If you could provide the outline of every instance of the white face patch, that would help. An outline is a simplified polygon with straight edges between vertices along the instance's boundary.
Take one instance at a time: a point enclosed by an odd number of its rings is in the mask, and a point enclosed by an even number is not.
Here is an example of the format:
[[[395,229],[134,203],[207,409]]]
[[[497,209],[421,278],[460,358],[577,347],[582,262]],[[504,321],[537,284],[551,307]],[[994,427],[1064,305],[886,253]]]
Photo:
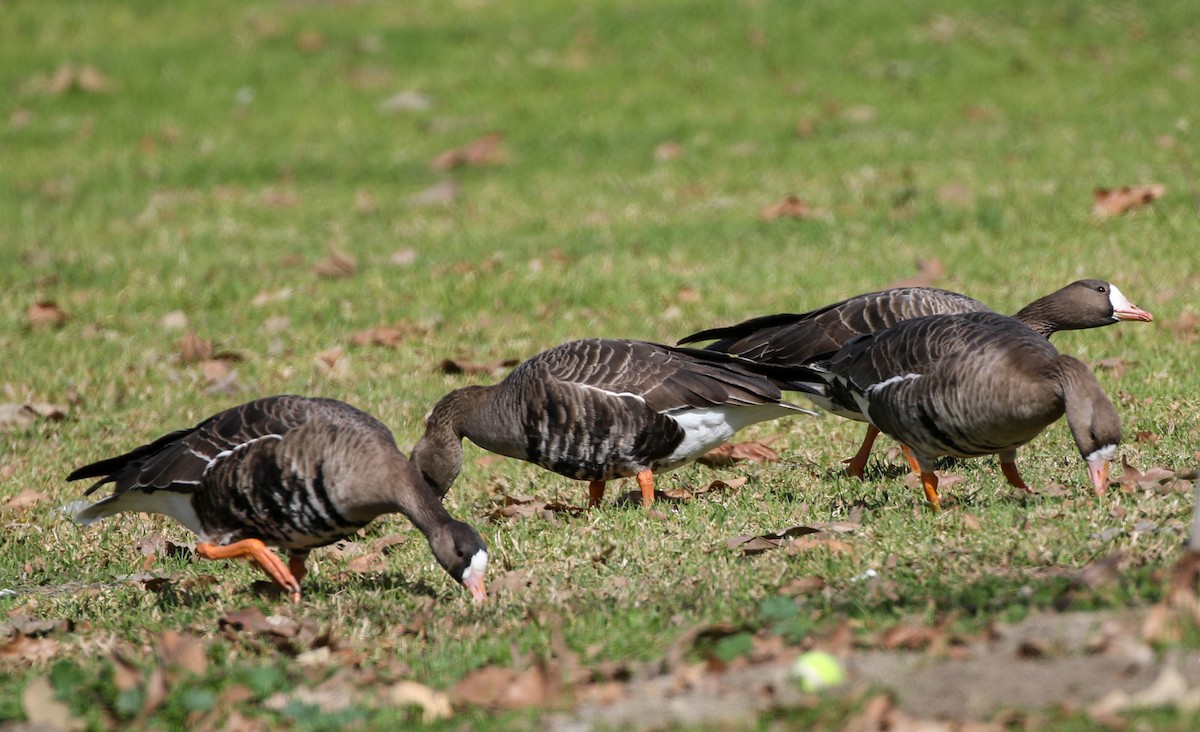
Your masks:
[[[486,571],[488,560],[488,555],[485,549],[479,549],[472,557],[469,565],[463,570],[462,580],[465,584],[468,579],[476,577],[482,578]]]
[[[1087,463],[1092,463],[1100,460],[1109,461],[1114,457],[1117,448],[1117,444],[1109,444],[1098,449],[1084,458]]]
[[[1114,312],[1133,309],[1135,307],[1123,294],[1116,286],[1110,284],[1109,300]],[[1118,319],[1114,314],[1114,320]]]

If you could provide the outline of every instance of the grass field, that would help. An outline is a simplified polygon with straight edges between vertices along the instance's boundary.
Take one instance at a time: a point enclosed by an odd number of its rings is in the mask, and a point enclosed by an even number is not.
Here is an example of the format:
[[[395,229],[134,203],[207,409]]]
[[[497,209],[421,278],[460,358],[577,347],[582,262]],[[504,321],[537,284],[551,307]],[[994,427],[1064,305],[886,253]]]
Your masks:
[[[745,476],[742,487],[665,505],[657,519],[630,505],[488,520],[503,495],[585,505],[586,486],[468,446],[464,472],[446,500],[451,512],[479,528],[492,549],[492,602],[478,608],[437,566],[420,536],[400,517],[372,524],[354,546],[315,552],[303,604],[294,608],[264,588],[247,564],[192,561],[187,531],[155,516],[120,516],[83,532],[54,509],[83,492],[67,472],[254,397],[284,392],[339,397],[380,417],[408,450],[429,407],[448,390],[503,375],[443,373],[441,362],[520,359],[574,337],[609,336],[664,341],[755,315],[807,309],[926,272],[1006,313],[1081,276],[1110,279],[1157,321],[1055,336],[1056,346],[1091,363],[1122,414],[1126,437],[1117,461],[1185,473],[1200,464],[1196,304],[1200,273],[1195,87],[1200,75],[1200,7],[1193,3],[994,3],[558,2],[0,2],[0,403],[62,406],[65,416],[0,427],[0,611],[47,622],[0,644],[0,719],[24,720],[39,698],[89,728],[383,728],[422,720],[418,707],[382,701],[405,680],[443,691],[480,668],[578,667],[578,694],[674,653],[696,628],[702,640],[682,645],[688,661],[744,662],[776,638],[795,651],[846,633],[862,649],[899,624],[967,635],[1042,611],[1142,612],[1156,601],[1186,533],[1194,499],[1186,482],[1130,483],[1094,497],[1065,425],[1056,424],[1020,454],[1019,465],[1032,486],[1060,486],[1025,500],[1006,487],[992,458],[954,464],[956,507],[932,516],[882,440],[864,483],[841,476],[839,462],[855,450],[862,426],[829,417],[764,424],[745,438],[777,437],[778,463],[682,468],[659,482],[677,490]],[[442,729],[488,724],[539,729],[549,710],[571,710],[571,687],[542,693],[518,711],[457,704]],[[837,728],[865,702],[853,694],[714,726]],[[823,544],[744,556],[725,541],[815,522],[848,522],[853,530]],[[1093,188],[1163,183],[1163,199],[1115,218],[1092,214]],[[225,619],[250,607],[287,619],[285,631],[236,631]],[[1089,728],[1090,719],[1073,707],[1022,720],[1027,727]],[[765,219],[760,212],[791,193],[809,206],[810,216]],[[1191,728],[1188,712],[1171,710],[1127,716],[1149,726]],[[1078,572],[1120,552],[1104,582],[1080,583]],[[395,325],[391,345],[356,340],[355,334]],[[397,534],[406,538],[375,557],[371,542]]]

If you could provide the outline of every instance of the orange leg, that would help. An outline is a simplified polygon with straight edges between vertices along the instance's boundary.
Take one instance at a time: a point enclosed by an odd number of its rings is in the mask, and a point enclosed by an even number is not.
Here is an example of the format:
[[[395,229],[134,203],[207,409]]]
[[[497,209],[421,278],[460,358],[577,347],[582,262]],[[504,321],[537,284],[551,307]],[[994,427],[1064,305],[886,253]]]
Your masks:
[[[292,551],[289,556],[289,562],[288,567],[297,583],[301,582],[307,573],[305,562],[310,552],[306,551]]]
[[[248,558],[266,572],[277,585],[289,593],[294,604],[300,601],[300,585],[294,575],[276,554],[268,549],[262,541],[257,539],[246,539],[228,545],[218,546],[207,542],[197,543],[196,553],[203,558],[210,559]]]
[[[1001,471],[1009,483],[1015,487],[1023,490],[1028,493],[1033,493],[1033,491],[1022,479],[1017,469],[1015,462],[1002,460],[1000,463]]]
[[[843,461],[846,465],[846,475],[861,479],[863,478],[865,466],[874,443],[880,432],[874,425],[868,425],[867,430],[862,443],[857,453],[850,459]]]
[[[901,445],[902,451],[910,466],[911,472],[923,475],[923,472],[914,452],[908,446]],[[935,482],[935,489],[936,487],[936,480]]]
[[[599,480],[589,482],[588,488],[589,494],[588,508],[599,506],[604,496],[606,481]]]
[[[937,491],[938,479],[935,473],[931,471],[927,472],[921,471],[921,477],[922,483],[929,507],[935,512],[939,512],[941,508],[940,501]]]
[[[644,507],[648,508],[654,502],[654,479],[652,471],[648,469],[640,472],[636,475],[636,479],[641,490],[643,503]]]

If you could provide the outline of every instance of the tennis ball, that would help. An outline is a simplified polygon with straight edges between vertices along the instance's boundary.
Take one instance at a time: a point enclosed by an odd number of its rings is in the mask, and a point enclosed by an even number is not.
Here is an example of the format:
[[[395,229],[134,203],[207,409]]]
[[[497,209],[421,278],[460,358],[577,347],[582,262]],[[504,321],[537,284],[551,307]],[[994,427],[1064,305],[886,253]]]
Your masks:
[[[796,659],[792,668],[792,675],[798,679],[801,689],[807,693],[813,693],[840,685],[846,681],[844,669],[836,657],[829,653],[822,651],[810,651],[803,654]]]

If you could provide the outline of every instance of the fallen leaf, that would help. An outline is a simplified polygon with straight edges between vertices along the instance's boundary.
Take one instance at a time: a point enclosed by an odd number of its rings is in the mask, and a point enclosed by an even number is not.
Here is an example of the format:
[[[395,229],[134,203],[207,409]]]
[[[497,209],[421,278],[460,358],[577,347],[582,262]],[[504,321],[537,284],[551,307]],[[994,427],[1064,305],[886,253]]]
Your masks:
[[[0,645],[0,660],[8,660],[22,662],[43,662],[51,659],[57,655],[59,648],[59,643],[53,639],[45,638],[32,638],[22,635],[17,635]]]
[[[787,543],[785,551],[790,555],[822,549],[834,554],[853,554],[853,548],[848,542],[832,537],[819,537],[805,536],[793,540]]]
[[[552,699],[556,692],[557,683],[552,678],[545,663],[538,663],[522,671],[496,666],[486,666],[469,673],[449,690],[450,698],[462,703],[499,709],[518,709],[544,706]]]
[[[375,345],[393,348],[398,346],[406,337],[423,332],[425,329],[406,321],[399,321],[391,325],[383,325],[373,328],[356,332],[350,338],[349,343],[354,346]]]
[[[416,263],[418,256],[417,249],[409,247],[395,251],[389,258],[390,263],[397,266],[411,266]]]
[[[340,346],[317,353],[315,357],[315,363],[319,369],[326,377],[337,380],[346,377],[349,373],[349,357],[344,355],[344,350]]]
[[[314,31],[304,31],[297,35],[295,41],[295,45],[298,50],[304,53],[314,53],[323,50],[325,46],[325,39],[321,33]]]
[[[1135,442],[1141,443],[1152,444],[1159,442],[1161,438],[1157,433],[1146,430],[1138,430],[1135,435]]]
[[[561,513],[580,514],[585,513],[587,509],[581,506],[575,506],[558,502],[543,502],[532,496],[524,495],[510,495],[504,494],[491,500],[496,508],[483,516],[495,524],[507,518],[527,519],[537,516],[544,518],[552,519],[554,514]]]
[[[15,429],[19,430],[28,428],[40,420],[58,421],[64,419],[68,408],[50,404],[37,402],[39,403],[10,403],[0,404],[0,431]]]
[[[301,705],[314,707],[327,714],[343,710],[349,707],[357,698],[358,694],[351,688],[342,688],[330,687],[313,689],[305,686],[300,686],[289,692],[279,692],[269,697],[260,704],[264,707],[277,711],[282,710],[297,703]]]
[[[463,359],[444,359],[440,365],[440,369],[443,373],[452,374],[482,374],[493,375],[505,369],[515,366],[519,363],[519,359],[507,359],[483,363],[474,362]]]
[[[163,315],[160,321],[162,326],[166,330],[182,330],[188,327],[188,319],[186,313],[178,310],[169,312]]]
[[[49,498],[47,494],[26,488],[16,495],[8,499],[3,506],[3,512],[16,512],[23,511],[37,504],[45,501]]]
[[[682,145],[675,141],[666,141],[657,145],[654,149],[653,154],[653,158],[655,162],[665,162],[677,159],[682,156],[684,150]]]
[[[928,287],[934,284],[944,276],[945,272],[944,265],[937,256],[924,260],[917,260],[918,272],[915,276],[894,281],[880,289],[893,289],[903,287]]]
[[[415,705],[422,709],[422,721],[426,724],[451,717],[452,713],[449,697],[445,694],[434,690],[422,684],[410,681],[399,681],[387,689],[385,698],[394,706],[402,706]]]
[[[26,311],[26,320],[28,327],[32,330],[54,329],[62,327],[68,319],[68,315],[56,302],[49,300],[43,300],[30,305]]]
[[[269,631],[271,627],[260,609],[250,607],[242,610],[225,613],[218,620],[218,627],[228,638],[238,633],[252,634]]]
[[[1118,379],[1124,376],[1127,369],[1125,360],[1120,357],[1110,357],[1099,360],[1093,363],[1093,368],[1097,370],[1111,370]]]
[[[935,474],[938,479],[938,492],[941,493],[946,489],[966,481],[965,476],[947,471],[935,470]],[[904,479],[905,485],[912,490],[917,491],[922,490],[922,484],[920,476],[910,471],[906,475]]]
[[[749,481],[745,475],[727,480],[714,480],[706,486],[698,489],[678,488],[670,488],[655,492],[657,496],[677,500],[691,500],[697,496],[709,493],[738,489]],[[640,501],[640,490],[636,495]]]
[[[74,719],[69,706],[57,698],[55,691],[48,677],[40,676],[31,680],[21,692],[21,703],[28,725],[34,729],[67,730],[76,730],[85,728],[83,720]]]
[[[780,548],[787,540],[817,532],[821,530],[808,526],[793,526],[781,531],[755,536],[740,536],[731,538],[726,541],[727,548],[739,550],[743,555],[753,555]]]
[[[163,631],[157,638],[157,655],[160,663],[167,669],[176,668],[197,676],[202,676],[207,668],[206,648],[200,638],[168,629]]]
[[[123,692],[130,691],[142,687],[142,670],[137,666],[119,650],[113,650],[113,681],[118,691]]]
[[[71,632],[74,628],[74,622],[64,619],[57,619],[51,620],[34,618],[24,613],[19,613],[10,617],[7,623],[0,625],[0,636],[6,636],[17,634],[32,638],[42,637],[53,634]]]
[[[777,436],[765,440],[734,443],[725,443],[703,454],[696,462],[713,467],[725,467],[744,460],[757,464],[773,463],[780,461],[780,456],[776,451],[769,447],[770,443],[778,439]]]
[[[357,264],[354,257],[334,246],[327,257],[316,262],[313,267],[313,271],[319,276],[329,278],[346,278],[354,276],[357,271]]]
[[[459,183],[455,180],[444,180],[406,198],[407,204],[414,206],[429,206],[448,205],[456,200],[459,189]]]
[[[824,589],[827,585],[826,581],[820,576],[804,576],[792,580],[783,586],[779,588],[778,593],[785,596],[791,597],[816,593]]]
[[[206,384],[211,385],[220,383],[230,375],[231,368],[228,362],[218,359],[206,359],[200,363],[201,372]]]
[[[449,150],[440,154],[431,160],[429,164],[430,169],[434,171],[444,171],[463,166],[475,167],[501,165],[508,162],[509,156],[503,145],[504,136],[500,133],[489,133],[473,141],[462,147]]]
[[[177,344],[179,350],[181,363],[192,363],[202,361],[213,358],[213,348],[211,342],[201,338],[194,331],[189,330],[179,340]]]
[[[45,91],[53,95],[60,95],[73,90],[77,90],[87,93],[101,93],[109,90],[112,85],[108,77],[97,69],[89,65],[78,67],[68,64],[59,67],[44,85]]]
[[[809,219],[822,216],[823,213],[809,207],[810,206],[793,194],[789,194],[782,199],[763,208],[760,212],[760,218],[764,221],[770,221],[781,218]]]
[[[1117,216],[1133,209],[1148,205],[1166,193],[1166,186],[1159,184],[1150,184],[1136,187],[1125,186],[1117,188],[1096,188],[1093,192],[1093,212],[1095,216],[1102,218]]]
[[[1182,342],[1191,342],[1200,337],[1200,315],[1189,310],[1182,313],[1178,319],[1166,321],[1163,323],[1174,335],[1176,339]]]

